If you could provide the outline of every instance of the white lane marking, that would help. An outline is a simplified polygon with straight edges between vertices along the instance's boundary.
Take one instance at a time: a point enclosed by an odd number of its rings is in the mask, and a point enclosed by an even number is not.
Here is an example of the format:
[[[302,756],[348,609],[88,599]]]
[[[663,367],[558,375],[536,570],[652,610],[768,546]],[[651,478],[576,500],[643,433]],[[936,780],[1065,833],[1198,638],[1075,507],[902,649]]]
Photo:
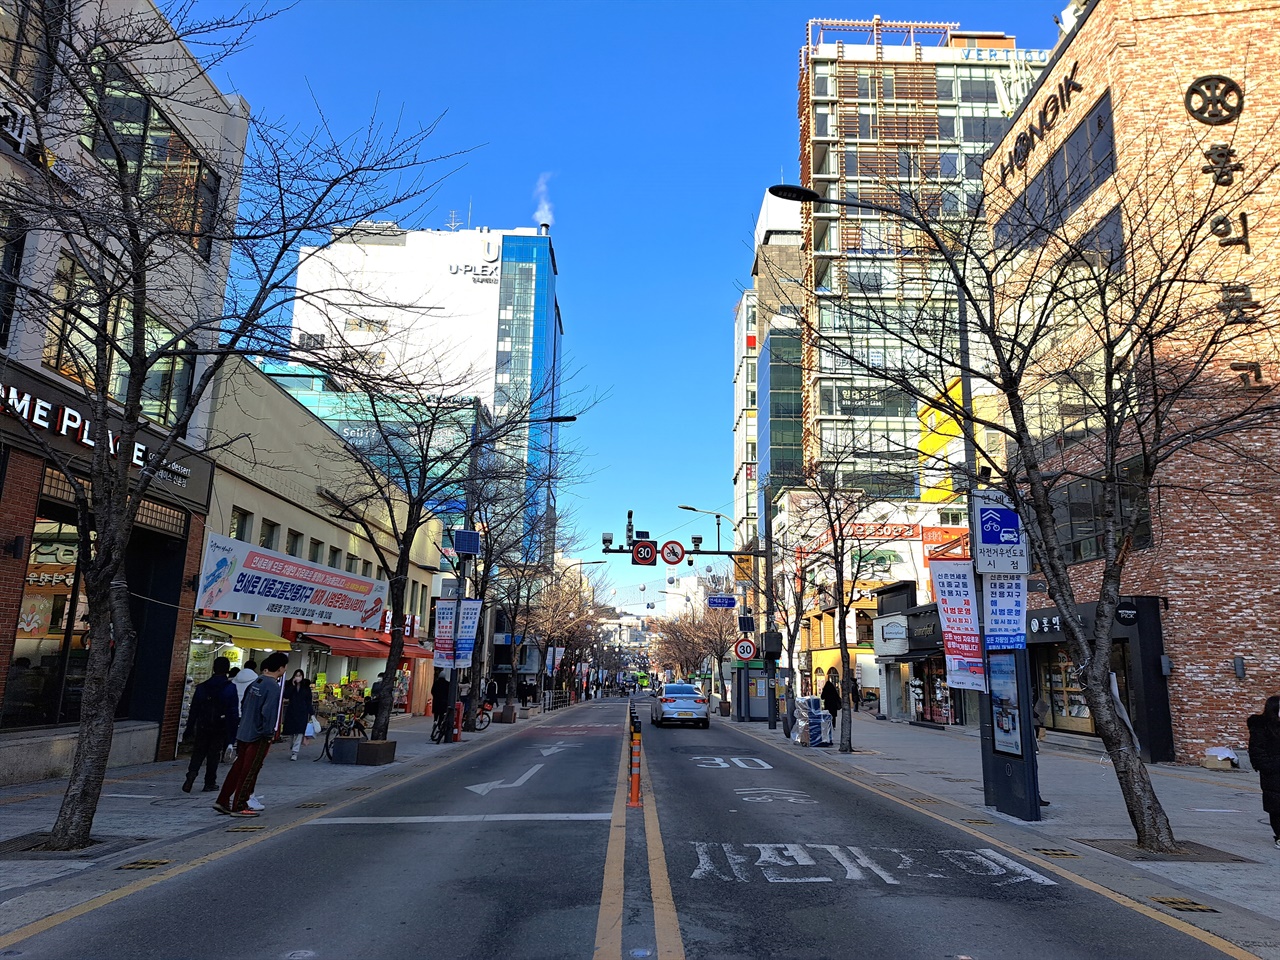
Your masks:
[[[481,784],[466,786],[466,789],[483,796],[495,789],[521,787],[539,770],[545,765],[537,763],[516,780],[510,783],[499,780]]]
[[[1005,868],[1009,872],[1016,875],[1011,879],[998,882],[995,886],[1001,886],[1028,881],[1043,885],[1056,885],[1056,882],[1040,874],[1002,854],[992,849],[982,848],[976,852]]]
[[[1193,812],[1224,813],[1239,813],[1243,811],[1236,809],[1223,809],[1201,808],[1193,808]]]
[[[572,748],[579,748],[584,745],[580,743],[570,743],[560,740],[556,744],[550,745],[539,745],[541,748],[541,755],[545,757]]]
[[[339,817],[321,818],[311,821],[306,825],[383,824],[509,822],[532,821],[606,821],[611,819],[611,813],[530,813],[528,814],[493,814],[371,817]]]
[[[755,848],[760,852],[755,866],[760,866],[766,879],[773,883],[794,883],[831,882],[832,878],[825,876],[809,876],[791,877],[782,875],[777,868],[815,866],[815,861],[801,844],[743,844]]]
[[[125,794],[108,793],[100,795],[104,798],[116,798],[139,799],[156,799],[161,795],[139,795]]]

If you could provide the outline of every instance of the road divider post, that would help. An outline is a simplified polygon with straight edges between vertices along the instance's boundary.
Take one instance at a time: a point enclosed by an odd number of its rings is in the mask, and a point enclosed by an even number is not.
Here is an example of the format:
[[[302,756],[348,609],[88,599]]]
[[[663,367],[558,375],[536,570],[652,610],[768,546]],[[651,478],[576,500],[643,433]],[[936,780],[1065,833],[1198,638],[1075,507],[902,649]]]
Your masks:
[[[631,758],[630,777],[630,793],[628,803],[629,807],[642,807],[640,791],[641,730],[641,722],[632,705],[630,723]]]

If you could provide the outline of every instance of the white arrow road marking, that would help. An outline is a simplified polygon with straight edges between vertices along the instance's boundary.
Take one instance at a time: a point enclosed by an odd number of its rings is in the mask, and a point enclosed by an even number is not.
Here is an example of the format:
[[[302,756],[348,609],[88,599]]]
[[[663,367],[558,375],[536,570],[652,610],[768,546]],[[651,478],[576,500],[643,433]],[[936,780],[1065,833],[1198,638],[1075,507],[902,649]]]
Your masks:
[[[538,745],[542,748],[540,751],[543,756],[548,756],[562,751],[568,749],[582,747],[581,743],[568,743],[561,740],[553,745]]]
[[[515,781],[508,783],[500,780],[469,786],[465,788],[482,796],[487,795],[491,790],[502,788],[512,788],[522,786],[539,770],[543,767],[543,764],[536,764]]]

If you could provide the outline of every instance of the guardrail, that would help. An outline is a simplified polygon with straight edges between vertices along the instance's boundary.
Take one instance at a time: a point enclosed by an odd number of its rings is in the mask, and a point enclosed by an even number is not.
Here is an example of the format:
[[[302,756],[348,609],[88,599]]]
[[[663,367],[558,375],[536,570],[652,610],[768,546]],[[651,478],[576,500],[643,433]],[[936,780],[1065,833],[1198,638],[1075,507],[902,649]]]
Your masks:
[[[554,710],[569,706],[571,701],[571,694],[567,691],[544,691],[543,696],[543,711],[549,711]]]

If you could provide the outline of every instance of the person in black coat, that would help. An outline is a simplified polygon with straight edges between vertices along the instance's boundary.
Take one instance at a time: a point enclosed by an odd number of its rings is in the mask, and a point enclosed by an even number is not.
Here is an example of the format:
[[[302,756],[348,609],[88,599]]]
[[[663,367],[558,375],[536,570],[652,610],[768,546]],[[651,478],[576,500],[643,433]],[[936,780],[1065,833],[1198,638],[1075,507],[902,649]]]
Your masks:
[[[1263,798],[1263,808],[1269,817],[1274,836],[1274,845],[1280,849],[1280,696],[1271,696],[1266,701],[1261,714],[1248,716],[1247,724],[1249,733],[1248,752],[1250,763],[1259,774]]]
[[[204,791],[218,790],[217,766],[224,749],[235,740],[239,720],[237,688],[228,677],[229,658],[220,656],[214,659],[212,676],[195,687],[184,732],[184,740],[193,740],[192,756],[182,790],[190,794],[201,765],[206,765]]]
[[[841,706],[841,693],[838,683],[828,678],[822,689],[821,696],[823,706],[832,717],[834,723]]]
[[[289,681],[283,686],[283,712],[282,735],[293,736],[290,760],[297,760],[305,735],[308,723],[314,715],[311,683],[307,679],[302,669],[296,669]]]

